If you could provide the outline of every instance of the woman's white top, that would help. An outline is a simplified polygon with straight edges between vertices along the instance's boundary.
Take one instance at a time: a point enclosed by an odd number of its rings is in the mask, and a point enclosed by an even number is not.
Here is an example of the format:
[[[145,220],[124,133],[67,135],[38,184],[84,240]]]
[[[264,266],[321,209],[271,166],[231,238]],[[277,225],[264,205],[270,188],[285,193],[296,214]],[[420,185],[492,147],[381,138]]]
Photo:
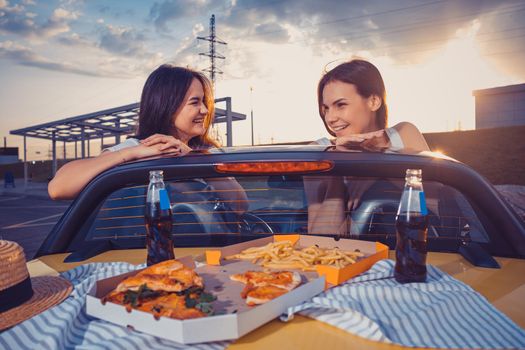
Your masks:
[[[398,151],[405,148],[403,141],[398,131],[394,128],[386,128],[385,131],[389,139],[391,144],[389,148],[390,150],[394,151]]]
[[[390,144],[389,150],[396,151],[400,150],[404,148],[404,144],[402,139],[398,131],[394,128],[386,128],[384,130],[390,141],[391,146]],[[326,145],[328,146],[333,145],[331,141],[328,138],[324,137],[323,138],[316,140],[315,143],[321,145]]]
[[[140,144],[140,142],[138,139],[134,138],[129,138],[125,140],[125,141],[118,144],[104,149],[102,152],[110,151],[112,152],[127,148],[136,146]]]
[[[314,142],[319,145],[323,145],[330,146],[334,145],[332,143],[328,138],[324,137],[315,141]]]

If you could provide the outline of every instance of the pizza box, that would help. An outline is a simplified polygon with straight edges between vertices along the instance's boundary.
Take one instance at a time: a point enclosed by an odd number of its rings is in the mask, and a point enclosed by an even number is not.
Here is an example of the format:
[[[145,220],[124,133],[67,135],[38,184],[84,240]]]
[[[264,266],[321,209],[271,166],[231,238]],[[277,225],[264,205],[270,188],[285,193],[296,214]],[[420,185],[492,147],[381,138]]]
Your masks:
[[[214,294],[217,298],[213,303],[216,315],[196,319],[180,320],[164,317],[156,318],[150,313],[138,310],[132,310],[128,312],[124,306],[109,302],[103,304],[101,299],[117,286],[124,279],[139,272],[139,270],[98,281],[87,294],[86,307],[87,314],[125,327],[180,343],[187,344],[236,339],[272,320],[286,312],[288,308],[309,299],[323,291],[325,286],[325,278],[314,272],[300,272],[303,283],[291,291],[279,297],[264,304],[256,306],[248,306],[240,294],[245,284],[228,279],[230,275],[245,272],[249,270],[264,270],[248,261],[229,261],[221,265],[203,265],[195,268],[195,263],[191,257],[177,259],[188,267],[193,268],[203,278],[206,292]]]
[[[324,276],[327,284],[326,288],[337,285],[368,270],[374,264],[378,261],[384,259],[388,259],[389,247],[381,243],[347,239],[340,239],[336,240],[332,237],[294,234],[295,235],[275,235],[271,237],[267,237],[212,250],[206,250],[206,262],[210,265],[222,265],[226,262],[225,257],[239,253],[247,248],[254,247],[263,246],[271,242],[289,240],[294,244],[296,248],[305,248],[311,246],[316,245],[322,248],[333,248],[337,247],[342,250],[353,251],[357,249],[365,255],[354,263],[341,268],[337,268],[332,266],[322,265],[315,266],[318,276]]]

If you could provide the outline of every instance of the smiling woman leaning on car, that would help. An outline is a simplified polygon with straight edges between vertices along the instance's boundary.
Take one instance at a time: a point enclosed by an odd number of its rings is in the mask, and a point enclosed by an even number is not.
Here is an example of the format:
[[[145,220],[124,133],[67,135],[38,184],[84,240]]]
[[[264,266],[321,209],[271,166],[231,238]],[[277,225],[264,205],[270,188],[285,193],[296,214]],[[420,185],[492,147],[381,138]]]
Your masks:
[[[193,149],[208,149],[219,145],[209,137],[208,133],[214,113],[214,101],[210,81],[203,75],[190,69],[168,65],[162,65],[150,74],[144,86],[141,97],[137,138],[130,138],[118,145],[106,149],[97,157],[73,161],[64,165],[48,185],[48,193],[52,199],[72,199],[96,176],[106,170],[121,163],[158,155],[185,155]],[[238,212],[243,212],[246,208],[245,195],[237,181],[222,179],[212,179],[208,181],[221,195],[222,199],[237,203],[233,209]],[[225,189],[230,191],[220,191]]]
[[[413,124],[404,122],[387,129],[388,112],[385,86],[379,70],[369,61],[355,59],[341,64],[324,74],[317,86],[319,113],[327,130],[335,139],[330,141],[326,138],[320,139],[315,143],[338,146],[357,145],[365,149],[376,149],[409,150],[413,152],[428,151],[430,150],[423,136]],[[336,234],[344,235],[348,233],[346,213],[358,207],[361,196],[374,182],[361,181],[357,184],[343,177],[334,177],[327,179],[305,178],[305,189],[308,201],[308,232],[314,234]]]

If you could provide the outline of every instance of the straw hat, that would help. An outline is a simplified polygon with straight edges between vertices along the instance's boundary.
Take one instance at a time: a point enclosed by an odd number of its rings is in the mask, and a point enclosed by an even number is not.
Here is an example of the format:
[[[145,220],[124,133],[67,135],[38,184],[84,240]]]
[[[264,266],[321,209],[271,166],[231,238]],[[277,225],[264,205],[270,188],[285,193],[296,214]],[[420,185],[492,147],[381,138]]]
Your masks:
[[[44,276],[40,277],[30,278],[26,264],[25,256],[23,250],[17,243],[0,239],[0,301],[0,331],[13,326],[30,318],[63,301],[72,292],[72,284],[64,278],[58,277]]]

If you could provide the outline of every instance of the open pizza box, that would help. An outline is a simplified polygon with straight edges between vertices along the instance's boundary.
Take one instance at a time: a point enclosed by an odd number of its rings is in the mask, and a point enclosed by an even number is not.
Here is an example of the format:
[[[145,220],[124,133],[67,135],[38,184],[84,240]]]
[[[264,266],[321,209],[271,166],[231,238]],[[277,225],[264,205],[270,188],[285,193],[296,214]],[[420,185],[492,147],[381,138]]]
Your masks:
[[[203,278],[206,292],[210,292],[218,298],[213,303],[215,315],[196,319],[180,320],[164,317],[156,318],[150,313],[134,309],[128,312],[124,306],[109,302],[102,303],[102,299],[124,279],[139,272],[139,270],[98,281],[87,294],[86,307],[87,314],[138,331],[185,344],[237,339],[257,328],[287,312],[288,308],[301,303],[320,293],[328,286],[327,277],[333,281],[329,283],[335,285],[366,270],[376,261],[388,256],[388,247],[378,243],[344,240],[335,241],[331,238],[312,236],[287,235],[263,238],[206,252],[206,264],[196,267],[192,257],[177,258],[186,266],[192,268]],[[258,306],[248,306],[241,296],[245,284],[230,280],[230,276],[248,271],[262,271],[264,268],[249,261],[241,260],[225,260],[224,257],[238,253],[247,248],[264,245],[275,240],[298,240],[297,244],[304,247],[316,244],[322,247],[337,247],[350,250],[359,249],[366,257],[351,266],[357,265],[357,269],[335,269],[324,267],[315,272],[296,271],[301,274],[302,284],[283,295]]]
[[[250,262],[240,261],[228,263],[223,266],[204,265],[194,269],[203,278],[206,292],[211,292],[217,299],[213,304],[216,315],[194,319],[180,320],[164,317],[156,318],[150,313],[134,309],[128,312],[124,306],[109,302],[103,304],[101,299],[117,286],[124,279],[139,272],[139,270],[98,281],[87,294],[86,311],[88,315],[95,317],[142,332],[184,344],[237,339],[286,312],[289,307],[299,304],[323,291],[325,284],[325,277],[318,277],[316,273],[301,273],[303,283],[291,291],[262,305],[256,306],[247,306],[245,300],[240,297],[244,284],[230,280],[229,275],[243,273],[249,270],[263,270]],[[188,267],[194,268],[195,264],[189,256],[178,260]]]

